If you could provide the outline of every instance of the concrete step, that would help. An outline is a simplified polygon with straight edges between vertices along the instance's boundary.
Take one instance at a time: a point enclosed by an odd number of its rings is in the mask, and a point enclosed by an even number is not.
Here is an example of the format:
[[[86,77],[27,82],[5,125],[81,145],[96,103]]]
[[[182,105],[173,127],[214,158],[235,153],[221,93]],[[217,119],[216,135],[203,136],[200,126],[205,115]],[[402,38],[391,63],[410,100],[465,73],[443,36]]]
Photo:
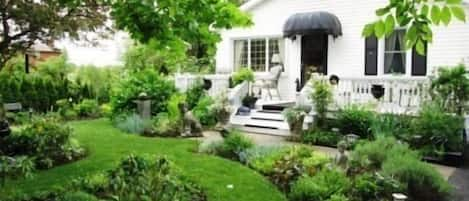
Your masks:
[[[289,130],[279,129],[264,128],[247,126],[237,125],[233,125],[232,123],[231,128],[239,130],[243,132],[257,134],[261,134],[274,136],[278,136],[287,137],[291,135]]]
[[[264,120],[270,120],[280,122],[284,122],[285,118],[284,117],[281,113],[274,113],[262,111],[255,111],[251,113],[251,119]]]
[[[245,132],[255,133],[259,133],[271,135],[289,136],[290,133],[288,124],[283,120],[276,114],[271,116],[261,113],[257,115],[255,111],[251,114],[253,115],[245,116],[236,115],[230,118],[230,125],[234,128],[238,129]],[[270,119],[264,119],[268,117]]]

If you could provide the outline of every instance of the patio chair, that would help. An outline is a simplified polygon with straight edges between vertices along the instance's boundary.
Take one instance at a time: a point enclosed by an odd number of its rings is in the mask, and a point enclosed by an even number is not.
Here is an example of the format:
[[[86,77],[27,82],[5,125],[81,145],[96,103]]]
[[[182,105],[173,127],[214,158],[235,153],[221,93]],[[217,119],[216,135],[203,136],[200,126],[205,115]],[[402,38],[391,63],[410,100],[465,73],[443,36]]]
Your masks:
[[[279,81],[283,68],[281,65],[277,65],[273,67],[272,67],[266,77],[260,79],[261,83],[256,85],[262,89],[268,90],[267,91],[267,93],[270,100],[272,100],[272,95],[271,90],[276,90],[276,94],[279,100],[281,100],[280,92],[278,86]]]

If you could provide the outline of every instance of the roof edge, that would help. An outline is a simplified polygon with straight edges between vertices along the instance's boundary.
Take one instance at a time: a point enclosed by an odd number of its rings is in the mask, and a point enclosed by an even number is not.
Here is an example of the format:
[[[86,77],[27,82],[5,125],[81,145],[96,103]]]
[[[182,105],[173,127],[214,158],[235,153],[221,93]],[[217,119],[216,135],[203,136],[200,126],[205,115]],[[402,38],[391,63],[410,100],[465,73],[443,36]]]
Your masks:
[[[250,0],[248,1],[239,7],[243,11],[248,11],[250,10],[261,3],[267,0]]]

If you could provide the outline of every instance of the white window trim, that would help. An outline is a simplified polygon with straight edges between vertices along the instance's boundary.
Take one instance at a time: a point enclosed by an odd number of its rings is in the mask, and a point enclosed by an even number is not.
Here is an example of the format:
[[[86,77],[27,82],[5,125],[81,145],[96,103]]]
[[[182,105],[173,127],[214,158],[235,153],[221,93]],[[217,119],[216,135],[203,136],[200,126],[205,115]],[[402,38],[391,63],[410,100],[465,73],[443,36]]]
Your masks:
[[[248,65],[247,67],[251,69],[251,40],[256,40],[263,39],[266,41],[265,48],[266,48],[265,53],[266,51],[265,58],[265,71],[256,71],[253,73],[265,73],[269,72],[269,52],[269,43],[271,39],[279,39],[283,42],[285,47],[285,42],[286,42],[282,35],[266,35],[264,36],[243,37],[235,37],[231,38],[231,48],[230,48],[232,53],[231,56],[231,60],[232,72],[236,72],[236,67],[234,63],[235,61],[234,54],[234,45],[235,41],[246,40],[248,41],[248,50],[247,61]],[[286,59],[286,55],[282,55],[285,57]]]

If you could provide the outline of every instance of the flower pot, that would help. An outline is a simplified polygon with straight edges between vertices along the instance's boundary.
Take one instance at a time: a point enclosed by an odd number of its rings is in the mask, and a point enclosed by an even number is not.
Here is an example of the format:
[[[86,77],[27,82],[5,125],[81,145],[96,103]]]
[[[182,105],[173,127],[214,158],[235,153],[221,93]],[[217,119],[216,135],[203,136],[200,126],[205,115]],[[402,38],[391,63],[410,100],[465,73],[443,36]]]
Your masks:
[[[372,85],[371,92],[374,98],[379,99],[383,97],[385,92],[385,87],[384,89],[383,85]]]
[[[11,130],[7,121],[3,120],[5,121],[0,121],[0,138],[1,138],[5,137],[11,134]]]
[[[303,126],[305,117],[305,115],[301,115],[297,120],[292,122],[288,122],[290,129],[291,132],[295,135],[300,135],[303,130]]]
[[[203,88],[206,90],[210,90],[212,86],[212,81],[207,79],[203,79]]]
[[[243,106],[247,107],[251,109],[254,109],[255,107],[256,101],[257,103],[258,98],[253,96],[246,96],[242,101]]]

